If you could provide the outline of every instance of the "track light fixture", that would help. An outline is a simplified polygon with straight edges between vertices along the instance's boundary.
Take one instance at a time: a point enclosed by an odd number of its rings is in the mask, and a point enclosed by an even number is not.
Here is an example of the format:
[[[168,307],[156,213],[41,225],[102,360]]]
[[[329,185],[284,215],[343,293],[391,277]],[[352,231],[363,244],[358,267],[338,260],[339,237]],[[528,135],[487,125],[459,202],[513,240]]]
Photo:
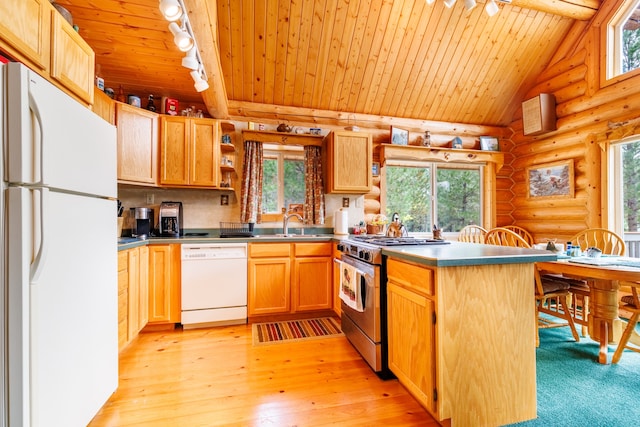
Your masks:
[[[166,20],[173,22],[179,19],[183,13],[183,9],[178,0],[160,0],[159,8],[163,15]]]
[[[490,16],[494,16],[500,10],[495,0],[487,0],[486,2],[485,9],[486,13]],[[464,0],[464,6],[466,11],[469,11],[478,5],[476,0]],[[444,5],[448,8],[452,8],[455,4],[457,0],[443,0]],[[502,3],[505,3],[509,4],[513,0],[496,0]],[[425,0],[428,5],[435,3],[435,0]]]
[[[180,51],[187,53],[181,62],[182,66],[191,70],[190,74],[194,81],[194,86],[197,92],[201,92],[209,88],[207,81],[208,80],[191,25],[185,7],[184,0],[159,0],[159,8],[165,18],[170,21],[169,28],[174,38],[174,42]]]

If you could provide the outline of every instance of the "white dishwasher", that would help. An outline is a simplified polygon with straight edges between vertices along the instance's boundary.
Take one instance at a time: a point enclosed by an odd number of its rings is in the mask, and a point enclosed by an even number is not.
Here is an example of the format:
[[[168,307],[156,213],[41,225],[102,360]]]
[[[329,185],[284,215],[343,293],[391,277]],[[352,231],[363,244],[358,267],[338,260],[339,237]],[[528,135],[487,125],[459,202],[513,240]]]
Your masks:
[[[239,324],[247,322],[247,243],[233,243],[207,244],[181,244],[181,322],[184,328],[192,328],[228,324]]]

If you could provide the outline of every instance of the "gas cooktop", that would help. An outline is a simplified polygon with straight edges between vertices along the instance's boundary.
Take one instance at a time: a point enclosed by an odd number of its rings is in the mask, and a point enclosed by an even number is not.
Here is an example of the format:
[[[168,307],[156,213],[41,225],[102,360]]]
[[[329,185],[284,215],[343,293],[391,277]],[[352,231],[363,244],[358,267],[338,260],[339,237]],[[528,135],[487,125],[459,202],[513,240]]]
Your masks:
[[[450,242],[444,240],[423,238],[405,237],[390,237],[379,235],[354,235],[349,238],[353,240],[378,246],[389,246],[412,245],[424,245],[447,244]]]

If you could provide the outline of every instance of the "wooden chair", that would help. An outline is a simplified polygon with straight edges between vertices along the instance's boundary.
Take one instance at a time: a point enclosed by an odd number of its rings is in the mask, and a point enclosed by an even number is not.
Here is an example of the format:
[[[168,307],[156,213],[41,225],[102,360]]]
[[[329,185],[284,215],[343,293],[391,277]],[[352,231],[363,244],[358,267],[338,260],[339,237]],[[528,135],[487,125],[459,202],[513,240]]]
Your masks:
[[[464,242],[477,243],[485,243],[485,235],[487,234],[487,230],[480,226],[476,225],[467,225],[460,230],[458,237],[458,241]]]
[[[543,281],[537,267],[534,271],[534,276],[536,313],[536,347],[539,347],[539,327],[547,328],[554,327],[569,326],[576,341],[580,340],[569,307],[569,284],[565,281],[548,279]],[[487,233],[485,240],[488,244],[529,248],[532,246],[525,239],[515,232],[505,228],[499,227],[491,230]],[[566,322],[555,322],[547,317],[540,317],[540,312],[558,318],[562,319]]]
[[[591,228],[583,231],[572,237],[570,241],[573,246],[578,245],[584,253],[589,247],[595,247],[601,250],[603,254],[614,255],[624,255],[626,248],[624,240],[617,234],[607,229],[599,228]],[[584,337],[587,333],[588,325],[589,300],[590,290],[588,281],[578,278],[563,278],[571,284],[569,289],[572,296],[571,309],[574,322],[581,325],[581,332]]]
[[[625,305],[624,310],[632,314],[623,333],[613,356],[612,361],[613,364],[618,363],[625,348],[636,352],[640,352],[640,339],[635,331],[636,326],[640,318],[640,301],[638,287],[640,287],[640,283],[628,283],[631,287],[631,295],[628,295],[622,298],[622,301]],[[631,345],[629,343],[633,335],[634,339]]]
[[[515,225],[508,225],[503,227],[512,231],[519,235],[531,246],[535,243],[533,237],[530,232],[523,228]]]
[[[515,232],[505,228],[501,227],[497,227],[492,229],[488,231],[485,237],[485,243],[494,245],[518,247],[531,248],[531,245],[523,238]]]

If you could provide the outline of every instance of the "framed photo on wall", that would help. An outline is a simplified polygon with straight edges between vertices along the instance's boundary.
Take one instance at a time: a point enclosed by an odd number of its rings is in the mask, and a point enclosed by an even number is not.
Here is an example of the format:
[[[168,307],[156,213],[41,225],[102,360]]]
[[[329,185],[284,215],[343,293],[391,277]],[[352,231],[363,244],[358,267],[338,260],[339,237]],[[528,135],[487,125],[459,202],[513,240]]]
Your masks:
[[[481,150],[486,151],[499,151],[499,144],[498,139],[497,137],[485,136],[481,136],[479,137],[480,141],[480,146]]]
[[[531,166],[527,168],[526,172],[527,190],[528,188],[527,198],[574,198],[574,169],[572,160],[565,160],[557,162]]]
[[[399,128],[391,126],[391,133],[390,140],[392,144],[399,145],[408,145],[409,135],[409,131]]]

